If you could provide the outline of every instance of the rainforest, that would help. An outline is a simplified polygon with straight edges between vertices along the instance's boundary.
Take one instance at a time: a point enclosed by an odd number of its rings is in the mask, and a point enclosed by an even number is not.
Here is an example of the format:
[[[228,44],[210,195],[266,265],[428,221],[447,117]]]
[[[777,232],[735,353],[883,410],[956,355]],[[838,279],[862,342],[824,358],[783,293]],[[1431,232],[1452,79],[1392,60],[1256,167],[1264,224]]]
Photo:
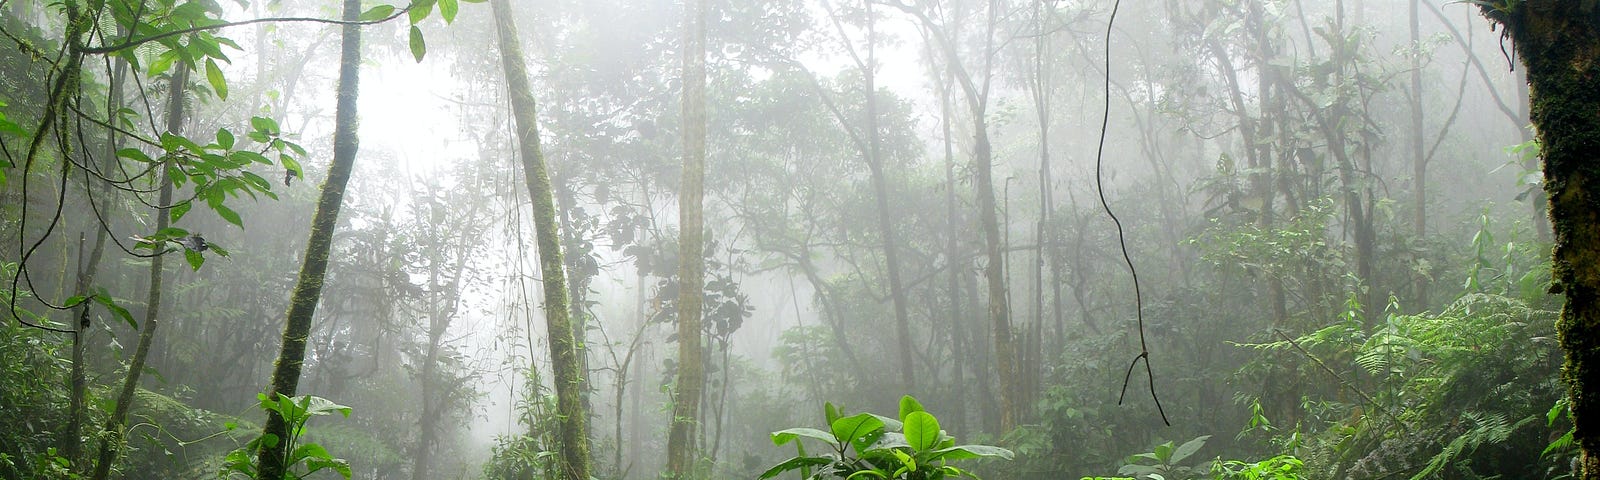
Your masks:
[[[0,378],[0,479],[1041,480],[1600,479],[1600,154],[1600,5],[1580,0],[0,0]]]

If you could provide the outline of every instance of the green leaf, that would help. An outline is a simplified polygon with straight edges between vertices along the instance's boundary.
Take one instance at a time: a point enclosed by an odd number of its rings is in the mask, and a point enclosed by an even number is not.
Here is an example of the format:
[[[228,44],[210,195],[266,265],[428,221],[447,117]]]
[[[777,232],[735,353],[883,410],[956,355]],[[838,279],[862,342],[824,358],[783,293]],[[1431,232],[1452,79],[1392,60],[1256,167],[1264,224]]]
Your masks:
[[[88,297],[81,295],[75,295],[77,296],[70,297],[63,302],[64,308],[69,309],[78,306],[84,302],[88,301]]]
[[[238,213],[223,205],[218,204],[210,206],[218,213],[218,215],[226,221],[238,227],[243,228],[242,221]]]
[[[138,330],[139,326],[137,322],[128,310],[117,304],[111,296],[105,293],[103,288],[93,298],[98,303],[105,307],[117,317],[125,322],[134,330]]]
[[[341,414],[347,418],[351,412],[351,407],[337,404],[325,398],[314,396],[307,396],[301,399],[305,407],[305,412],[309,415],[329,415],[336,412]]]
[[[1201,448],[1210,437],[1210,435],[1205,435],[1195,438],[1181,445],[1174,450],[1170,459],[1167,463],[1171,464],[1175,464],[1180,462],[1194,453]]]
[[[457,15],[459,7],[457,1],[458,0],[437,0],[437,2],[441,16],[445,21],[447,23],[453,23],[453,22]]]
[[[302,460],[311,459],[331,460],[332,456],[327,452],[325,448],[315,443],[306,443],[297,447],[291,454],[290,458],[291,464],[296,463]]]
[[[230,159],[241,164],[258,163],[271,165],[272,162],[266,157],[256,152],[245,150],[230,152],[229,155]]]
[[[197,251],[191,250],[186,248],[184,251],[184,255],[187,262],[191,267],[196,272],[204,263],[205,259],[202,253]]]
[[[423,59],[426,53],[426,46],[423,34],[421,30],[414,25],[410,27],[409,42],[410,50],[416,61],[420,63]]]
[[[420,22],[430,15],[435,4],[435,0],[413,0],[413,7],[408,11],[410,23],[414,25]]]
[[[810,438],[820,440],[825,442],[832,446],[837,447],[838,443],[832,434],[813,428],[797,427],[774,432],[770,435],[775,445],[783,445],[801,437]]]
[[[839,419],[842,415],[837,407],[830,402],[825,402],[824,412],[827,423],[831,425],[835,421]]]
[[[360,19],[361,21],[368,22],[378,21],[387,18],[393,14],[395,10],[395,7],[388,5],[378,5],[361,14]]]
[[[250,123],[253,129],[271,136],[277,136],[280,131],[278,124],[275,120],[265,117],[252,117]]]
[[[145,163],[154,163],[154,161],[146,154],[143,151],[136,148],[123,148],[116,151],[118,157],[140,162]]]
[[[995,457],[1009,460],[1013,458],[1014,453],[1007,449],[999,447],[986,445],[962,445],[936,450],[929,460],[941,459],[946,460],[959,460],[986,457]]]
[[[834,460],[828,457],[804,456],[800,457],[794,457],[774,466],[763,473],[758,478],[763,480],[775,477],[785,472],[793,470],[816,466],[821,466],[831,464]]]
[[[235,144],[235,138],[231,131],[224,128],[217,130],[216,138],[216,142],[218,146],[225,150],[231,150]]]
[[[175,225],[180,219],[184,218],[184,214],[189,213],[190,208],[194,208],[194,202],[183,202],[176,205],[175,204],[171,210],[166,211],[166,215],[171,216],[171,220]]]
[[[257,190],[266,191],[271,189],[271,185],[267,180],[252,172],[244,171],[239,173],[243,179],[244,178],[246,183]]]
[[[150,76],[157,76],[169,70],[179,57],[176,51],[170,50],[160,54],[155,61],[151,63],[147,74]]]
[[[213,59],[208,58],[206,61],[206,76],[208,82],[220,100],[226,100],[228,95],[228,88],[225,79],[221,70]]]
[[[853,443],[874,432],[881,431],[885,426],[884,422],[871,414],[864,413],[838,419],[831,424],[831,431],[835,439],[841,443]]]
[[[906,421],[907,415],[913,412],[924,412],[925,410],[921,404],[913,397],[909,395],[904,395],[900,401],[899,406],[899,413],[898,417],[903,421]]]
[[[903,431],[907,442],[913,450],[922,451],[935,448],[939,444],[941,433],[939,423],[933,415],[923,411],[913,411],[904,416],[904,427]],[[902,401],[902,411],[906,405]]]

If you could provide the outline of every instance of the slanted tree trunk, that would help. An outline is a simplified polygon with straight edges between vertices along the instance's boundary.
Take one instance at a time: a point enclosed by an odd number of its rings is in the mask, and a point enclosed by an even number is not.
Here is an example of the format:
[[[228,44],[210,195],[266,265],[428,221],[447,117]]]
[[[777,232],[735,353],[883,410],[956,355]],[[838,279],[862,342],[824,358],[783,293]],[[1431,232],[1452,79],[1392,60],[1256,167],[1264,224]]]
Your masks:
[[[156,255],[151,258],[145,314],[135,352],[131,359],[111,417],[107,420],[97,462],[92,476],[93,480],[106,480],[125,442],[124,428],[149,352],[156,328],[159,324],[162,295],[165,245],[156,245]],[[184,93],[187,82],[188,66],[178,66],[174,71],[169,85],[166,128],[170,134],[181,134],[184,117]],[[159,168],[159,184],[155,215],[155,228],[157,232],[170,226],[170,216],[167,209],[172,204],[173,186],[165,168]]]
[[[540,145],[536,106],[511,7],[507,0],[492,0],[491,7],[495,16],[501,59],[514,116],[519,150],[526,185],[533,203],[533,215],[544,296],[544,309],[557,400],[562,478],[566,480],[589,480],[590,474],[589,416],[582,401],[583,372],[574,333],[552,185]]]
[[[1600,386],[1595,369],[1600,366],[1600,11],[1593,1],[1567,0],[1526,1],[1498,0],[1480,3],[1484,15],[1505,29],[1526,69],[1529,86],[1531,119],[1539,139],[1554,238],[1552,292],[1566,294],[1566,301],[1557,324],[1557,331],[1566,355],[1562,376],[1568,384],[1576,442],[1580,448],[1581,480],[1600,480]]]
[[[341,39],[340,72],[338,81],[334,139],[334,156],[315,211],[301,269],[287,311],[280,352],[275,364],[271,383],[266,394],[271,399],[277,395],[296,396],[312,320],[319,302],[325,278],[331,245],[346,188],[359,146],[357,134],[357,106],[361,44],[360,27],[352,24],[342,26]],[[274,435],[281,440],[271,445],[264,445],[258,452],[257,480],[281,480],[287,470],[285,446],[289,437],[288,426],[283,417],[276,412],[268,411],[262,435]],[[357,21],[361,12],[359,0],[344,0],[342,18],[346,21]]]
[[[703,206],[706,141],[705,82],[705,57],[707,0],[686,1],[683,65],[682,138],[684,150],[682,181],[679,193],[680,236],[678,273],[679,293],[677,318],[678,368],[668,444],[668,475],[674,478],[689,478],[693,473],[696,455],[694,443],[705,379],[701,338],[701,324],[704,276]]]

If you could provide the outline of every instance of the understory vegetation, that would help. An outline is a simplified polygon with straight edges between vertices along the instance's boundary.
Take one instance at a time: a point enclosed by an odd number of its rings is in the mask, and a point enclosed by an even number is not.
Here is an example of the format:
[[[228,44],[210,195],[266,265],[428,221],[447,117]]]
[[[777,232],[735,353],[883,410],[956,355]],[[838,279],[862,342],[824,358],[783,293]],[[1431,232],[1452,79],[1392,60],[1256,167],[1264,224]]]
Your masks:
[[[1211,0],[1118,3],[1114,0],[393,0],[0,0],[0,299],[0,479],[984,479],[1199,480],[1600,478],[1582,374],[1591,266],[1599,247],[1583,240],[1586,176],[1549,169],[1549,158],[1587,158],[1599,137],[1527,84],[1583,87],[1597,62],[1528,60],[1527,39],[1600,39],[1599,23],[1521,21],[1576,2]],[[1570,67],[1583,73],[1551,84],[1537,76]],[[1526,28],[1575,29],[1533,36]]]

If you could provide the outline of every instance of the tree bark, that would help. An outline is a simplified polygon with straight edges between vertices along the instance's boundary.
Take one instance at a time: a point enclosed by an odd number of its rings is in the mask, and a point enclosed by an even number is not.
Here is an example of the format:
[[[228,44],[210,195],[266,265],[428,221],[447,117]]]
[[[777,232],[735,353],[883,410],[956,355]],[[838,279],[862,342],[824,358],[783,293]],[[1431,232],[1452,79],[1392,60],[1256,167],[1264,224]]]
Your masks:
[[[693,0],[686,3],[683,61],[682,139],[684,150],[682,181],[679,194],[680,235],[678,276],[679,292],[677,319],[678,368],[668,442],[668,475],[674,478],[689,478],[693,473],[696,455],[694,442],[700,404],[705,382],[700,328],[702,312],[704,274],[703,209],[705,154],[706,150],[705,65],[707,0]]]
[[[492,0],[502,64],[515,119],[519,149],[526,184],[532,200],[538,252],[544,295],[544,308],[557,401],[557,414],[560,419],[560,433],[562,474],[566,480],[588,480],[590,476],[590,449],[588,431],[588,414],[582,401],[583,371],[574,334],[552,186],[540,145],[536,107],[511,8],[507,0]]]
[[[1526,69],[1530,92],[1530,116],[1542,148],[1541,152],[1554,238],[1552,293],[1565,293],[1566,301],[1556,326],[1566,356],[1562,376],[1569,385],[1570,407],[1575,429],[1574,439],[1580,448],[1581,480],[1600,479],[1600,396],[1595,369],[1600,359],[1600,62],[1600,12],[1592,1],[1554,0],[1541,2],[1500,0],[1481,5],[1484,15],[1505,29]]]
[[[347,185],[359,146],[357,134],[357,106],[361,44],[360,27],[356,25],[344,25],[341,32],[340,72],[337,86],[333,159],[314,214],[303,262],[290,300],[278,358],[275,363],[271,383],[266,394],[269,400],[277,395],[296,396],[312,321],[321,296],[332,242]],[[288,426],[284,418],[276,412],[268,411],[262,435],[274,435],[281,440],[271,445],[263,445],[258,454],[258,480],[281,480],[287,471],[285,446],[289,437]],[[361,12],[359,0],[343,0],[343,20],[357,21]]]

